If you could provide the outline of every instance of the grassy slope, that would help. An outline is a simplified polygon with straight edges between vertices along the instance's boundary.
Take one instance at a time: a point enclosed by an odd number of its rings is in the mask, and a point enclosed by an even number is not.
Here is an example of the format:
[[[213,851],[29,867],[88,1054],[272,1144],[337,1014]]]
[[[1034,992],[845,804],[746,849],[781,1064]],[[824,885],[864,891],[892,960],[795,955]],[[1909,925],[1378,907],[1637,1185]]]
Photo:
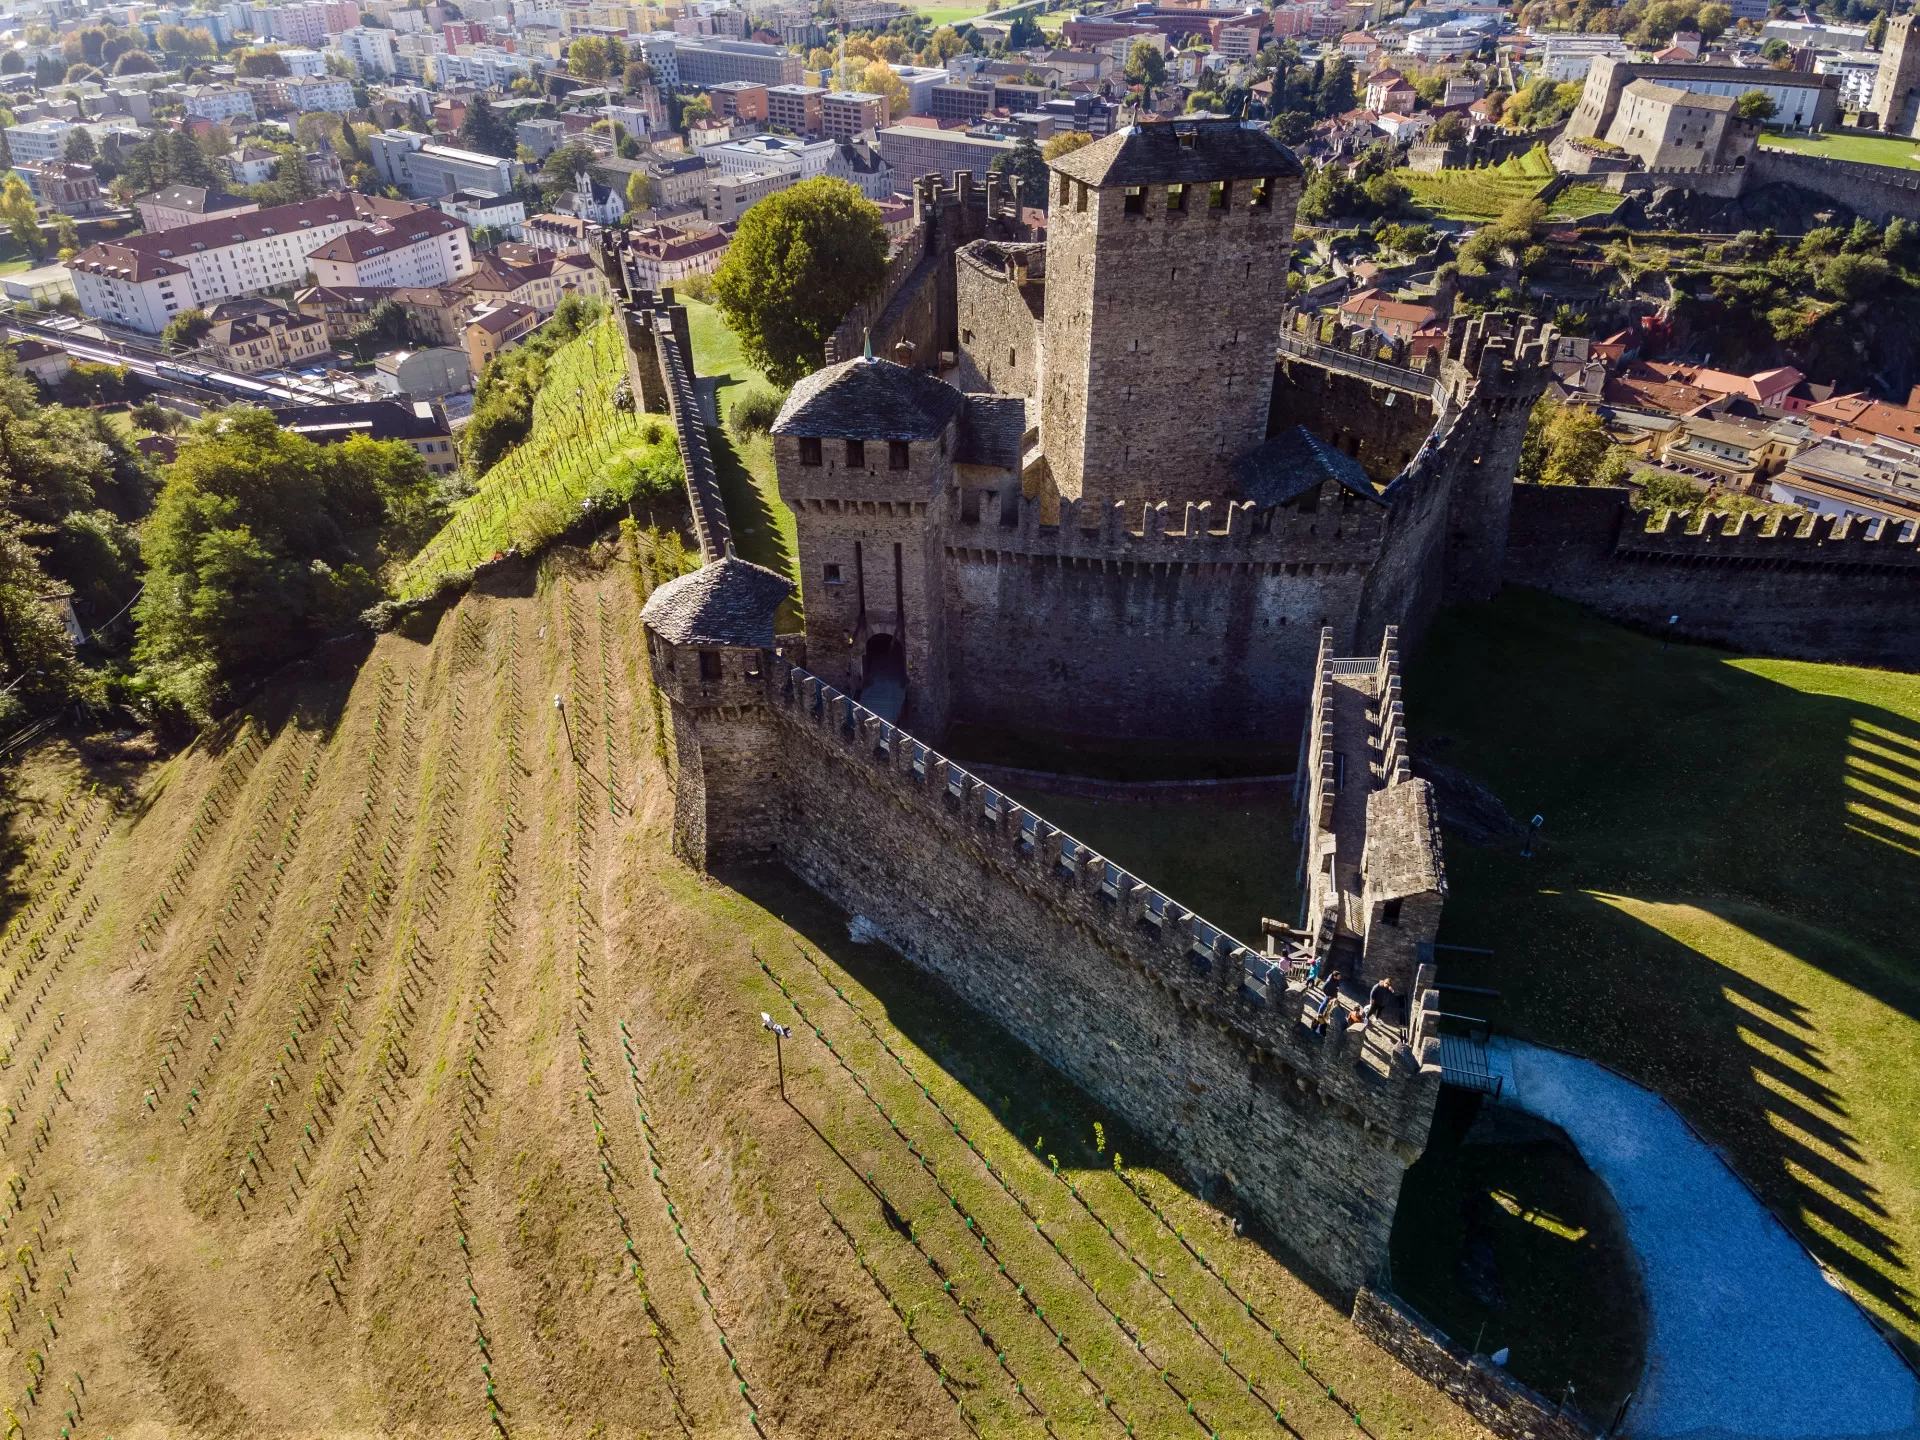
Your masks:
[[[1906,169],[1920,169],[1920,148],[1913,140],[1829,133],[1813,136],[1768,132],[1762,138],[1763,146],[1840,159]]]
[[[1920,981],[1911,940],[1920,875],[1920,677],[1750,658],[1642,639],[1547,598],[1521,591],[1492,606],[1448,613],[1418,653],[1407,683],[1417,742],[1487,783],[1515,815],[1545,814],[1543,844],[1530,862],[1512,846],[1450,845],[1446,940],[1495,948],[1492,962],[1452,957],[1449,978],[1502,990],[1491,1017],[1504,1029],[1591,1055],[1660,1090],[1712,1139],[1847,1285],[1912,1343],[1920,1332],[1911,1264],[1920,1240]]]
[[[738,340],[714,305],[686,301],[697,376],[719,378],[717,404],[722,432],[711,439],[736,547],[743,558],[797,578],[797,531],[792,513],[778,495],[770,437],[735,435],[729,412],[738,399],[757,389],[777,394],[776,389],[744,356]],[[798,625],[797,610],[781,626]]]
[[[532,550],[566,526],[586,499],[611,489],[633,493],[621,475],[653,453],[672,450],[671,430],[662,419],[615,407],[614,394],[627,377],[617,318],[611,315],[554,353],[535,404],[533,427],[527,439],[496,463],[481,480],[476,493],[460,503],[443,529],[408,563],[395,588],[402,599],[430,594],[445,574],[468,569],[513,545]]]
[[[99,813],[79,826],[72,912],[45,928],[46,958],[0,942],[0,965],[26,976],[0,1003],[23,1121],[0,1139],[6,1163],[29,1177],[20,1208],[49,1222],[41,1289],[72,1249],[77,1275],[45,1352],[55,1375],[84,1374],[88,1420],[98,1432],[488,1435],[491,1397],[515,1436],[673,1433],[676,1402],[697,1434],[746,1434],[749,1403],[770,1437],[964,1435],[934,1368],[944,1368],[982,1434],[1039,1434],[1014,1375],[1063,1435],[1103,1432],[1102,1390],[1141,1434],[1182,1434],[1191,1424],[1161,1365],[1221,1434],[1265,1432],[1273,1420],[1126,1256],[1132,1247],[1306,1440],[1336,1440],[1354,1429],[1323,1387],[1357,1404],[1372,1434],[1425,1440],[1477,1434],[1456,1409],[1354,1335],[1340,1314],[1160,1174],[1117,1125],[1095,1144],[1095,1112],[1076,1092],[886,953],[848,943],[844,918],[775,873],[703,881],[667,854],[672,783],[658,764],[630,578],[558,555],[538,584],[499,580],[468,595],[428,633],[384,635],[358,670],[283,688],[257,715],[264,755],[243,755],[229,729],[157,770],[118,823]],[[1118,1147],[1142,1186],[1311,1362],[1312,1376],[1246,1316],[1108,1167]],[[760,1011],[799,1018],[754,959],[768,958],[859,1080],[800,1022],[786,1051],[788,1106],[777,1097]],[[879,1041],[897,1051],[1060,1244],[1056,1252]],[[1015,1281],[988,1264],[933,1176],[986,1228]],[[0,1341],[0,1400],[21,1408],[26,1354]],[[857,1177],[869,1172],[917,1233],[909,1241]],[[563,692],[587,781],[574,773],[553,694]],[[641,1284],[662,1326],[674,1383],[662,1379]],[[36,779],[57,790],[76,765],[47,755]],[[1149,1359],[1127,1344],[1103,1303],[1140,1328]],[[874,1278],[855,1263],[831,1215],[856,1237]],[[1099,1221],[1052,1175],[1056,1155]],[[610,814],[601,777],[638,807]],[[966,1317],[993,1334],[1010,1376]]]
[[[1508,207],[1535,194],[1545,181],[1541,178],[1484,169],[1480,170],[1449,170],[1427,175],[1408,171],[1396,172],[1411,188],[1415,203],[1443,218],[1464,221],[1481,221],[1495,219]],[[1562,192],[1548,207],[1552,218],[1573,218],[1609,211],[1618,204],[1618,198],[1598,186],[1574,185]]]

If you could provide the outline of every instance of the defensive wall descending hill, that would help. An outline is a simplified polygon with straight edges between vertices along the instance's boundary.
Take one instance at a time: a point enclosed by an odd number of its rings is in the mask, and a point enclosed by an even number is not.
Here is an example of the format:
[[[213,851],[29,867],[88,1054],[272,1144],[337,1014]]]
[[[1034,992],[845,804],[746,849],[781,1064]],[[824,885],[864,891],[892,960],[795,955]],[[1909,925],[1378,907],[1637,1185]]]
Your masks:
[[[1633,509],[1626,489],[1515,485],[1506,578],[1583,603],[1610,618],[1759,654],[1907,669],[1920,668],[1920,538],[1915,524],[1822,517],[1795,524],[1713,514],[1691,531],[1682,517],[1666,513],[1650,518]]]

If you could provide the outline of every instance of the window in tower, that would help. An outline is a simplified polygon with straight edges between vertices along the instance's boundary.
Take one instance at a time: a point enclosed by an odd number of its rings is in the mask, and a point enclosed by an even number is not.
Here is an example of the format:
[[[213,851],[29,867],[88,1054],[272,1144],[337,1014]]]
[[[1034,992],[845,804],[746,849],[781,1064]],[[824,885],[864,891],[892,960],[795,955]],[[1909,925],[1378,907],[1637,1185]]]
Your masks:
[[[1187,205],[1186,186],[1177,184],[1168,186],[1167,195],[1167,209],[1169,213],[1177,213],[1186,211]]]
[[[908,441],[889,441],[889,470],[907,470],[910,466],[910,447]]]
[[[1090,187],[1086,183],[1081,183],[1077,186],[1075,208],[1077,212],[1086,212]]]
[[[1124,203],[1124,213],[1131,215],[1143,215],[1145,211],[1145,189],[1141,186],[1129,186],[1125,188]]]
[[[822,465],[822,441],[816,437],[800,437],[799,442],[799,460],[801,465],[815,467]]]
[[[1209,192],[1209,210],[1227,211],[1230,207],[1231,193],[1231,181],[1216,181],[1211,184]]]
[[[1251,194],[1250,208],[1257,210],[1270,209],[1272,204],[1273,190],[1273,181],[1270,177],[1254,180]]]
[[[847,439],[845,443],[845,459],[848,469],[864,469],[866,464],[864,454],[864,441],[855,439]]]

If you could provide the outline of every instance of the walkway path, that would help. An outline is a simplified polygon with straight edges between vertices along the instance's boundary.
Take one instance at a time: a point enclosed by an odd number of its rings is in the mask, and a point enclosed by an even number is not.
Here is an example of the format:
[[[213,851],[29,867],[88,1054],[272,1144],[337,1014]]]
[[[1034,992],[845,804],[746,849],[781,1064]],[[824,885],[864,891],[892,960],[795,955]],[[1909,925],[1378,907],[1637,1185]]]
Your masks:
[[[1920,1440],[1920,1384],[1846,1295],[1831,1285],[1812,1259],[1660,1097],[1591,1062],[1516,1041],[1495,1040],[1492,1065],[1505,1079],[1504,1101],[1561,1126],[1617,1199],[1641,1263],[1650,1311],[1648,1371],[1625,1425],[1629,1436],[1713,1440],[1825,1440],[1849,1437]]]

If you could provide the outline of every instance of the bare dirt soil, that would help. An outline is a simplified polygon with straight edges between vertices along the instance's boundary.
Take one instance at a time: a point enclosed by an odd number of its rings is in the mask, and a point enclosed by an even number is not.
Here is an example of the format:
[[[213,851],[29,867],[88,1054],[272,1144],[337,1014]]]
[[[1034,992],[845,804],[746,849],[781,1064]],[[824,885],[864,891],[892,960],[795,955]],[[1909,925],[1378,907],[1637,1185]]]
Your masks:
[[[735,887],[695,876],[667,853],[671,795],[642,658],[634,572],[602,547],[472,595],[421,632],[382,636],[367,655],[323,655],[184,754],[148,768],[67,749],[44,751],[23,772],[13,916],[0,943],[0,1233],[9,1289],[0,1332],[0,1399],[25,1436],[649,1436],[1210,1435],[1459,1437],[1481,1433],[1458,1411],[1353,1333],[1339,1310],[1164,1173],[1057,1076],[941,998],[897,959],[847,940],[843,919],[777,877]],[[761,1011],[791,1025],[783,1100]]]

